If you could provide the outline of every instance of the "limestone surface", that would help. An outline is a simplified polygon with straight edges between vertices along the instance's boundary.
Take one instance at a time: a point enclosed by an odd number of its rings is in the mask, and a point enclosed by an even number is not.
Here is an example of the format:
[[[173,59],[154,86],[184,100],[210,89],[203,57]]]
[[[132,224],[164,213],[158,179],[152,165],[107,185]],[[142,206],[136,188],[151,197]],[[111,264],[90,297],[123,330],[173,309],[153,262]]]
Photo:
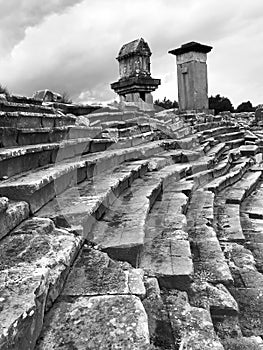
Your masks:
[[[147,320],[147,316],[140,299],[134,296],[120,295],[114,296],[106,296],[80,297],[72,301],[62,300],[55,305],[48,315],[46,325],[35,349],[38,350],[52,349],[65,350],[70,348],[78,350],[85,348],[97,350],[103,350],[110,346],[113,349],[126,349],[135,350],[144,345],[149,344],[149,332]]]

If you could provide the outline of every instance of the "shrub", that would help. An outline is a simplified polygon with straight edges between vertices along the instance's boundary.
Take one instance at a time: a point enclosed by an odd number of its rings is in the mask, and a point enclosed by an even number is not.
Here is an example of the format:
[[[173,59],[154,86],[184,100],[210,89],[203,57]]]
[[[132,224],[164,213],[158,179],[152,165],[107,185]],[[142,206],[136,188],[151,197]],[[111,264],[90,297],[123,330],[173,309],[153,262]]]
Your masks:
[[[62,97],[60,101],[58,101],[62,103],[66,103],[71,104],[72,103],[72,99],[71,98],[67,92],[63,92],[62,95]]]
[[[9,95],[9,91],[8,91],[7,87],[0,84],[0,94],[4,94],[8,96]]]

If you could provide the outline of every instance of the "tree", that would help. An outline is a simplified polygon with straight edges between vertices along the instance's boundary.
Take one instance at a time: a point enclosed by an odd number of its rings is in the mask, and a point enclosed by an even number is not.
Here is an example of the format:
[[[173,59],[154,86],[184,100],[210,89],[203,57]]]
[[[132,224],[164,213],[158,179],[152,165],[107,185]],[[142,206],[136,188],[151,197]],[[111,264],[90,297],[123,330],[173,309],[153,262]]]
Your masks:
[[[255,111],[256,108],[251,105],[253,104],[249,101],[245,102],[243,102],[237,107],[236,111],[237,113],[244,112],[251,112]]]
[[[61,100],[59,102],[67,104],[71,104],[72,102],[72,100],[68,93],[64,91],[61,96],[62,96]]]
[[[179,106],[177,101],[173,101],[173,102],[165,97],[164,98],[161,102],[159,99],[158,99],[154,101],[154,104],[161,107],[165,109],[178,108]]]
[[[215,110],[215,114],[219,114],[219,112],[227,111],[234,112],[234,108],[232,104],[229,99],[223,96],[220,96],[220,94],[217,94],[214,98],[213,96],[209,97],[209,109],[213,109]]]

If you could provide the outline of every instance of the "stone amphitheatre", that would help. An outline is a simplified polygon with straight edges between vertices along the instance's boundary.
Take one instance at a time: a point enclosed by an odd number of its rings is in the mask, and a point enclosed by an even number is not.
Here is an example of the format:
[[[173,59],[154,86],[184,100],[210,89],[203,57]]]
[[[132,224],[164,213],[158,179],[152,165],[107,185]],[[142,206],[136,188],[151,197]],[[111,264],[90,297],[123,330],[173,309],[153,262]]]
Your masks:
[[[0,240],[0,350],[230,350],[263,349],[263,183],[262,179],[263,121],[263,108],[258,108],[255,113],[232,114],[227,112],[216,115],[208,108],[207,71],[207,55],[213,48],[193,41],[169,52],[176,56],[179,99],[179,109],[157,111],[154,107],[151,92],[158,88],[160,80],[150,76],[150,48],[142,38],[122,46],[118,56],[120,78],[110,86],[120,96],[120,102],[104,108],[63,103],[43,93],[48,99],[0,94]]]

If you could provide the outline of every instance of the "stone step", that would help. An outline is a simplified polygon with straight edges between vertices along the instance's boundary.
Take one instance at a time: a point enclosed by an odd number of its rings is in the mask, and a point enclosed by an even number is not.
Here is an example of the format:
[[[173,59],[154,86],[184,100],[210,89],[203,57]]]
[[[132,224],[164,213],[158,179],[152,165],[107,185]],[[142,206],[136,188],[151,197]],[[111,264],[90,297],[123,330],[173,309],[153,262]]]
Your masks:
[[[150,344],[147,316],[143,306],[139,298],[133,295],[105,295],[91,297],[83,296],[72,299],[62,299],[57,302],[47,316],[41,336],[34,350],[41,350],[48,349],[57,350],[63,348],[80,350],[85,348],[91,350],[106,349],[111,348],[113,343],[116,349],[143,349]]]
[[[132,111],[117,111],[115,112],[97,112],[90,114],[86,115],[90,122],[90,125],[93,126],[99,123],[99,125],[102,121],[103,123],[108,122],[129,121],[131,119],[136,119],[140,116],[143,116],[143,114],[138,112]]]
[[[228,141],[226,141],[226,145],[231,149],[237,148],[243,145],[244,145],[245,142],[243,138],[239,138],[241,139],[236,139]]]
[[[0,127],[0,147],[5,147],[27,145],[33,145],[45,143],[52,143],[57,142],[68,139],[73,139],[86,138],[97,139],[101,138],[101,133],[102,129],[100,127],[94,128],[90,127],[72,126],[64,126],[66,127],[43,128],[35,128],[31,129],[25,128],[20,129],[9,127]]]
[[[45,106],[36,104],[28,103],[23,103],[13,102],[2,100],[0,102],[0,111],[7,112],[25,112],[40,113],[51,114],[55,114],[55,110],[52,108]]]
[[[100,124],[103,130],[106,129],[111,128],[124,129],[136,126],[138,126],[136,120],[130,119],[132,120],[125,121],[121,121],[115,120],[117,121],[111,121],[101,122],[101,124]]]
[[[170,179],[168,185],[167,183],[163,191],[166,192],[171,193],[176,192],[185,194],[187,197],[191,197],[192,194],[195,189],[195,185],[193,181],[190,181],[183,178],[183,179],[180,180],[176,179]]]
[[[231,284],[233,280],[228,266],[216,235],[216,233],[213,228],[214,216],[214,194],[211,192],[199,189],[193,193],[187,213],[187,229],[192,250],[195,273],[204,274],[207,282],[214,283],[222,283],[226,285]]]
[[[203,131],[202,134],[203,138],[206,138],[213,137],[221,142],[224,142],[229,140],[229,139],[230,136],[232,140],[233,135],[235,139],[236,133],[241,136],[239,126],[221,126],[223,127],[218,127],[216,128]],[[229,137],[228,136],[226,135],[229,135]]]
[[[259,272],[263,273],[263,221],[261,216],[255,216],[259,218],[254,219],[252,214],[252,218],[246,211],[244,211],[248,203],[253,206],[253,203],[256,202],[258,197],[262,194],[260,190],[258,192],[258,188],[261,189],[260,184],[259,187],[255,189],[252,195],[252,201],[250,196],[242,203],[241,210],[241,223],[246,240],[246,246],[252,253],[256,263],[256,267]],[[256,197],[253,196],[256,195]]]
[[[60,230],[55,228],[51,220],[33,218],[25,221],[13,232],[1,240],[0,269],[0,286],[1,302],[0,325],[0,349],[27,350],[33,350],[37,339],[40,334],[43,323],[44,314],[45,310],[51,306],[60,293],[71,264],[80,248],[81,238],[65,230]]]
[[[23,221],[28,218],[29,214],[29,207],[27,203],[23,201],[20,202],[10,201],[5,197],[0,197],[0,240],[5,236],[13,229],[17,226]]]
[[[244,234],[247,242],[256,243],[263,243],[263,220],[261,219],[256,219],[250,218],[248,214],[242,212],[243,209],[241,205],[241,223],[243,231]]]
[[[241,203],[245,198],[246,197],[250,195],[251,193],[255,188],[259,182],[262,176],[262,172],[261,171],[257,171],[253,172],[249,171],[242,177],[242,179],[237,182],[229,189],[225,192],[226,203],[233,204],[241,204]]]
[[[214,196],[213,192],[205,191],[202,189],[197,189],[192,195],[190,205],[188,209],[187,216],[187,227],[189,233],[196,230],[195,228],[204,224],[209,226],[213,226],[214,214],[213,210],[214,206]]]
[[[50,164],[63,161],[65,159],[75,158],[90,153],[100,152],[112,146],[113,150],[114,141],[101,139],[91,139],[82,139],[64,140],[58,143],[48,143],[7,148],[0,148],[0,178],[5,179],[17,174],[41,167]]]
[[[198,123],[194,125],[194,126],[198,133],[199,132],[206,131],[207,129],[208,133],[210,129],[215,130],[218,128],[224,127],[228,127],[234,126],[234,123],[227,121],[215,121],[213,122]]]
[[[245,236],[244,236],[240,220],[240,204],[230,204],[226,203],[225,196],[225,192],[220,193],[220,198],[217,198],[216,202],[217,222],[217,232],[220,243],[225,241],[234,242],[239,242],[243,243],[245,240]]]
[[[221,142],[227,142],[235,140],[243,139],[244,137],[244,132],[240,131],[236,131],[238,132],[233,132],[222,134],[218,134],[220,135],[215,136],[215,139],[217,139]]]
[[[240,152],[242,156],[255,156],[258,152],[259,154],[259,147],[256,145],[244,145],[239,147],[240,151]]]
[[[130,344],[137,346],[144,343],[140,337],[145,330],[147,341],[149,343],[147,316],[140,301],[137,297],[144,298],[146,293],[143,281],[143,271],[140,269],[134,269],[126,263],[116,262],[109,258],[106,254],[84,245],[69,274],[59,300],[45,318],[43,331],[40,337],[36,348],[41,349],[48,345],[57,348],[70,337],[70,345],[79,348],[88,343],[89,349],[105,348],[107,341],[111,344],[120,344],[129,348]],[[53,328],[54,341],[50,341],[50,327],[58,316],[62,322],[57,324],[56,329],[59,329],[61,344],[56,341],[57,334]],[[82,304],[82,313],[77,315],[78,321],[76,324],[72,310],[78,310],[80,306],[79,301],[81,300],[86,302]],[[63,325],[65,317],[72,327],[64,332]],[[67,313],[63,306],[68,303],[74,307]],[[134,343],[134,339],[129,338],[138,332],[138,342]],[[75,337],[76,329],[78,329],[78,337]],[[123,331],[127,335],[126,344]],[[82,316],[85,323],[81,322]],[[86,332],[90,332],[88,338]],[[117,333],[113,336],[112,331]],[[105,323],[107,317],[109,322]],[[141,319],[144,314],[145,318]],[[144,331],[141,327],[145,327]],[[137,320],[136,324],[133,323]]]
[[[234,285],[229,290],[237,302],[239,307],[239,322],[241,329],[243,335],[247,337],[254,336],[262,334],[263,328],[263,317],[262,313],[263,307],[263,277],[262,273],[258,272],[256,268],[256,263],[250,250],[245,248],[241,245],[236,243],[229,243],[228,245],[229,265],[234,278]]]
[[[171,185],[169,188],[164,188],[162,197],[155,202],[147,218],[145,225],[145,234],[144,243],[140,259],[139,266],[146,272],[148,276],[157,277],[161,287],[172,289],[188,290],[192,279],[193,271],[193,265],[191,255],[190,245],[188,241],[188,236],[185,231],[186,227],[186,219],[184,214],[188,204],[188,197],[181,192],[170,192]]]
[[[258,271],[262,274],[263,274],[263,241],[262,243],[256,242],[247,242],[245,246],[247,248],[250,250],[255,260],[256,267]]]
[[[186,292],[176,290],[166,293],[161,293],[156,282],[153,284],[154,278],[149,278],[146,283],[147,289],[147,298],[143,300],[143,304],[148,316],[149,330],[151,339],[153,340],[153,344],[161,349],[191,349],[195,350],[204,349],[209,349],[222,350],[224,349],[216,335],[213,325],[209,310],[191,306]]]
[[[216,198],[215,204],[216,214],[216,224],[217,232],[220,242],[226,241],[233,242],[241,242],[241,243],[245,241],[245,237],[243,233],[240,217],[240,205],[244,198],[249,195],[256,186],[261,176],[261,172],[248,172],[243,176],[241,180],[237,182],[232,186],[220,192],[220,193]]]
[[[259,219],[263,220],[263,209],[262,211],[263,205],[263,185],[262,181],[261,181],[256,189],[249,197],[242,206],[242,212],[248,214],[250,218]]]
[[[43,167],[21,175],[16,175],[9,179],[0,182],[0,195],[5,196],[11,199],[28,201],[30,209],[33,213],[40,209],[46,203],[62,192],[71,185],[73,186],[99,173],[112,168],[125,161],[133,159],[144,159],[162,151],[165,148],[174,147],[173,142],[165,141],[156,141],[141,146],[119,150],[111,150],[95,154],[83,156],[78,159],[67,160]]]
[[[75,125],[75,117],[71,115],[50,114],[46,113],[36,112],[37,113],[29,112],[19,112],[15,111],[11,112],[7,112],[1,111],[0,114],[0,127],[23,128],[49,128],[65,126],[70,125]]]
[[[200,145],[198,141],[198,137],[196,135],[192,135],[181,139],[177,139],[171,140],[171,144],[172,142],[174,146],[173,149],[180,149],[193,151],[195,148],[200,147]]]
[[[230,317],[236,319],[239,311],[237,303],[226,287],[222,284],[213,284],[206,282],[205,278],[205,274],[198,273],[194,275],[193,280],[189,294],[190,301],[192,306],[198,307],[202,307],[208,311],[210,311],[213,321],[217,321],[222,322],[222,319]]]
[[[141,176],[147,171],[148,165],[148,160],[136,161],[128,163],[126,162],[119,166],[115,166],[111,171],[110,167],[77,185],[71,187],[57,196],[35,214],[39,217],[46,217],[52,219],[57,227],[69,227],[82,236],[87,237],[90,233],[92,227],[101,217],[107,209],[111,208],[113,203],[125,189],[129,187],[135,179]]]
[[[203,158],[206,163],[203,164],[203,170],[195,168],[195,172],[191,175],[186,178],[189,180],[193,180],[196,186],[202,187],[205,186],[212,181],[220,176],[225,175],[230,168],[233,161],[233,158],[230,152],[228,153],[226,158],[221,156],[225,154],[225,148],[224,144],[220,144],[211,148],[211,150],[207,152],[206,156],[200,158],[200,163]]]
[[[186,179],[190,181],[194,181],[196,186],[197,187],[201,187],[208,183],[209,182],[213,180],[214,176],[214,170],[212,169],[208,170],[206,170],[198,172],[192,175],[188,176],[187,177]]]
[[[94,249],[85,244],[81,250],[78,257],[74,263],[71,269],[61,294],[63,296],[75,297],[84,296],[123,295],[135,295],[143,299],[146,293],[143,281],[144,273],[142,269],[134,269],[127,263],[117,262],[109,258],[107,254]]]
[[[252,141],[257,142],[259,138],[250,130],[246,130],[245,136],[245,140],[250,141]]]
[[[112,140],[111,138],[111,141],[115,141],[116,142],[111,145],[111,149],[119,149],[137,146],[142,144],[147,143],[152,140],[155,139],[155,134],[152,130],[151,132],[144,133],[127,137],[115,138]]]
[[[226,144],[223,142],[221,143],[220,143],[216,145],[209,150],[206,155],[211,158],[216,159],[220,158],[221,155],[225,152],[226,148]]]
[[[31,97],[16,95],[9,95],[8,97],[8,101],[23,104],[29,104],[42,105],[42,100],[40,99],[35,98]]]
[[[147,125],[147,128],[145,124],[144,123],[144,127],[142,128],[136,125],[136,126],[124,128],[118,130],[118,135],[120,138],[123,137],[127,137],[136,135],[149,132],[151,131],[151,129],[150,125]],[[141,128],[142,129],[144,130],[142,132]]]
[[[250,159],[246,159],[241,161],[243,162],[235,166],[225,175],[218,177],[207,185],[204,188],[215,193],[217,193],[221,191],[225,188],[233,184],[242,178],[242,177],[248,169],[251,166],[252,162]]]
[[[125,191],[105,214],[102,219],[96,223],[88,239],[98,246],[104,251],[108,253],[111,257],[118,260],[127,261],[134,266],[138,266],[138,263],[145,238],[145,224],[149,211],[159,195],[169,182],[171,178],[175,177],[179,179],[184,176],[186,166],[177,164],[168,166],[158,171],[145,174],[142,178],[135,180],[131,187]]]
[[[168,124],[163,123],[158,121],[157,122],[151,121],[153,122],[150,122],[151,127],[155,132],[159,132],[167,137],[171,138],[172,139],[180,139],[188,137],[190,137],[191,134],[192,136],[193,131],[192,127],[188,126],[188,125],[183,127],[180,129],[176,129],[176,126],[174,124],[172,127]]]

